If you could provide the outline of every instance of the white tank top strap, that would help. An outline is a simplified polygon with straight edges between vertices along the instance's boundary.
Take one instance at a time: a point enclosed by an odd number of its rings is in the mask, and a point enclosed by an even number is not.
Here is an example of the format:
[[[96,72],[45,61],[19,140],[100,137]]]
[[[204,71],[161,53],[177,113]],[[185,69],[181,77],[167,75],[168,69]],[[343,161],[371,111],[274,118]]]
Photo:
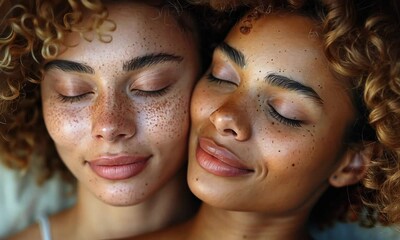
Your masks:
[[[51,240],[51,230],[49,221],[46,215],[41,215],[37,218],[37,222],[39,225],[40,230],[41,234],[43,240]]]

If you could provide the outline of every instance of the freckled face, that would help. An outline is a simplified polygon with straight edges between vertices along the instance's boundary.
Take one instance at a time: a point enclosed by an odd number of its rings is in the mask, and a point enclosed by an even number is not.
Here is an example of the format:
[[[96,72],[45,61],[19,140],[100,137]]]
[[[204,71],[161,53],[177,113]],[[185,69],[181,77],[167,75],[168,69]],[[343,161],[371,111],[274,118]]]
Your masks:
[[[328,179],[342,159],[344,150],[343,141],[346,129],[354,118],[354,111],[344,85],[339,83],[331,74],[327,67],[327,63],[322,51],[320,40],[310,34],[315,26],[312,21],[304,17],[293,15],[276,16],[276,15],[265,16],[254,22],[250,33],[242,34],[237,26],[230,32],[225,41],[214,53],[212,66],[206,75],[198,83],[193,94],[191,107],[192,125],[189,150],[189,168],[188,179],[191,190],[202,200],[211,205],[225,209],[251,211],[262,211],[273,216],[292,216],[293,212],[308,212],[328,185]]]
[[[186,160],[186,150],[189,122],[189,103],[191,92],[199,70],[199,64],[196,44],[190,33],[183,32],[171,15],[160,16],[158,9],[135,3],[126,2],[117,4],[109,5],[110,17],[117,24],[117,30],[112,33],[113,39],[112,43],[102,43],[96,40],[90,43],[82,40],[76,35],[70,35],[68,41],[80,44],[76,47],[70,48],[54,61],[48,63],[41,87],[45,123],[62,159],[83,186],[103,201],[115,205],[131,205],[141,202],[173,178]]]

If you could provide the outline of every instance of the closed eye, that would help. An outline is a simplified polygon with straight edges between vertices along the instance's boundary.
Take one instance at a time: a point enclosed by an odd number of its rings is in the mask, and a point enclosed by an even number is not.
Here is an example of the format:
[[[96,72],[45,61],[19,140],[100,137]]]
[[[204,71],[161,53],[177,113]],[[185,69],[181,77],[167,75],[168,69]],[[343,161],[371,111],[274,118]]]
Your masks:
[[[280,114],[270,105],[269,104],[269,109],[268,111],[271,116],[279,122],[285,125],[292,127],[302,127],[302,121],[300,120],[292,119],[285,117]]]
[[[86,93],[74,96],[68,96],[60,94],[58,94],[58,98],[61,102],[66,103],[73,103],[78,102],[86,98],[89,94],[93,94],[90,92],[88,93]]]
[[[168,93],[169,90],[171,85],[170,85],[161,89],[148,91],[147,90],[133,89],[131,91],[135,96],[144,97],[159,97],[164,95]]]
[[[208,73],[210,74],[207,74],[207,78],[209,81],[210,82],[216,83],[219,84],[230,84],[237,85],[234,82],[222,79],[215,77],[212,73]]]

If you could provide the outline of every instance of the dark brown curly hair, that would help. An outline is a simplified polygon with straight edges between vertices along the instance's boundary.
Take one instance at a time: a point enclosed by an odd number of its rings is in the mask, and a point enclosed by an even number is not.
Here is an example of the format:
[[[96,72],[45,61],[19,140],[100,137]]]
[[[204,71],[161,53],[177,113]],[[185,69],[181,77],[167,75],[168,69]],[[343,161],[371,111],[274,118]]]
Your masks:
[[[198,4],[211,5],[215,10],[232,12],[239,8],[256,9],[283,10],[303,14],[316,20],[321,26],[321,35],[324,46],[324,50],[331,69],[337,78],[351,83],[353,87],[352,93],[354,103],[359,115],[353,127],[347,144],[363,143],[373,145],[373,150],[371,162],[368,166],[367,173],[361,183],[344,188],[338,189],[331,187],[325,192],[314,208],[310,218],[320,226],[325,226],[336,220],[352,221],[359,220],[363,226],[372,226],[377,222],[383,224],[400,223],[400,8],[400,3],[396,0],[379,1],[373,0],[255,0],[190,0]]]

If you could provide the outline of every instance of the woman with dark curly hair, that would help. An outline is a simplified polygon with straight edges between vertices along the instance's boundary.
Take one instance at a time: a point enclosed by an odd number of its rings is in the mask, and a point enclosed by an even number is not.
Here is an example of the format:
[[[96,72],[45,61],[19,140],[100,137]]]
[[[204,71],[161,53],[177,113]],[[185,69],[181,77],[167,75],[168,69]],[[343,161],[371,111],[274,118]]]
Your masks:
[[[186,219],[195,209],[184,178],[187,140],[189,128],[189,102],[193,86],[201,71],[199,34],[196,21],[183,3],[178,1],[75,1],[1,1],[0,50],[0,113],[2,117],[0,146],[1,160],[11,168],[23,170],[36,165],[40,165],[42,180],[61,170],[67,176],[71,172],[77,180],[77,200],[73,207],[48,218],[43,215],[35,225],[11,239],[36,239],[52,237],[56,239],[98,239],[121,238],[155,230]]]
[[[186,223],[158,232],[143,236],[143,239],[313,239],[306,226],[312,221],[324,226],[338,219],[359,220],[365,224],[398,222],[398,201],[400,147],[398,139],[400,135],[400,36],[399,6],[397,2],[332,0],[328,1],[255,1],[238,3],[253,6],[230,31],[225,40],[215,49],[211,66],[206,75],[196,84],[191,103],[191,133],[189,147],[188,183],[191,190],[203,203],[197,215]],[[226,9],[220,0],[216,6]]]

